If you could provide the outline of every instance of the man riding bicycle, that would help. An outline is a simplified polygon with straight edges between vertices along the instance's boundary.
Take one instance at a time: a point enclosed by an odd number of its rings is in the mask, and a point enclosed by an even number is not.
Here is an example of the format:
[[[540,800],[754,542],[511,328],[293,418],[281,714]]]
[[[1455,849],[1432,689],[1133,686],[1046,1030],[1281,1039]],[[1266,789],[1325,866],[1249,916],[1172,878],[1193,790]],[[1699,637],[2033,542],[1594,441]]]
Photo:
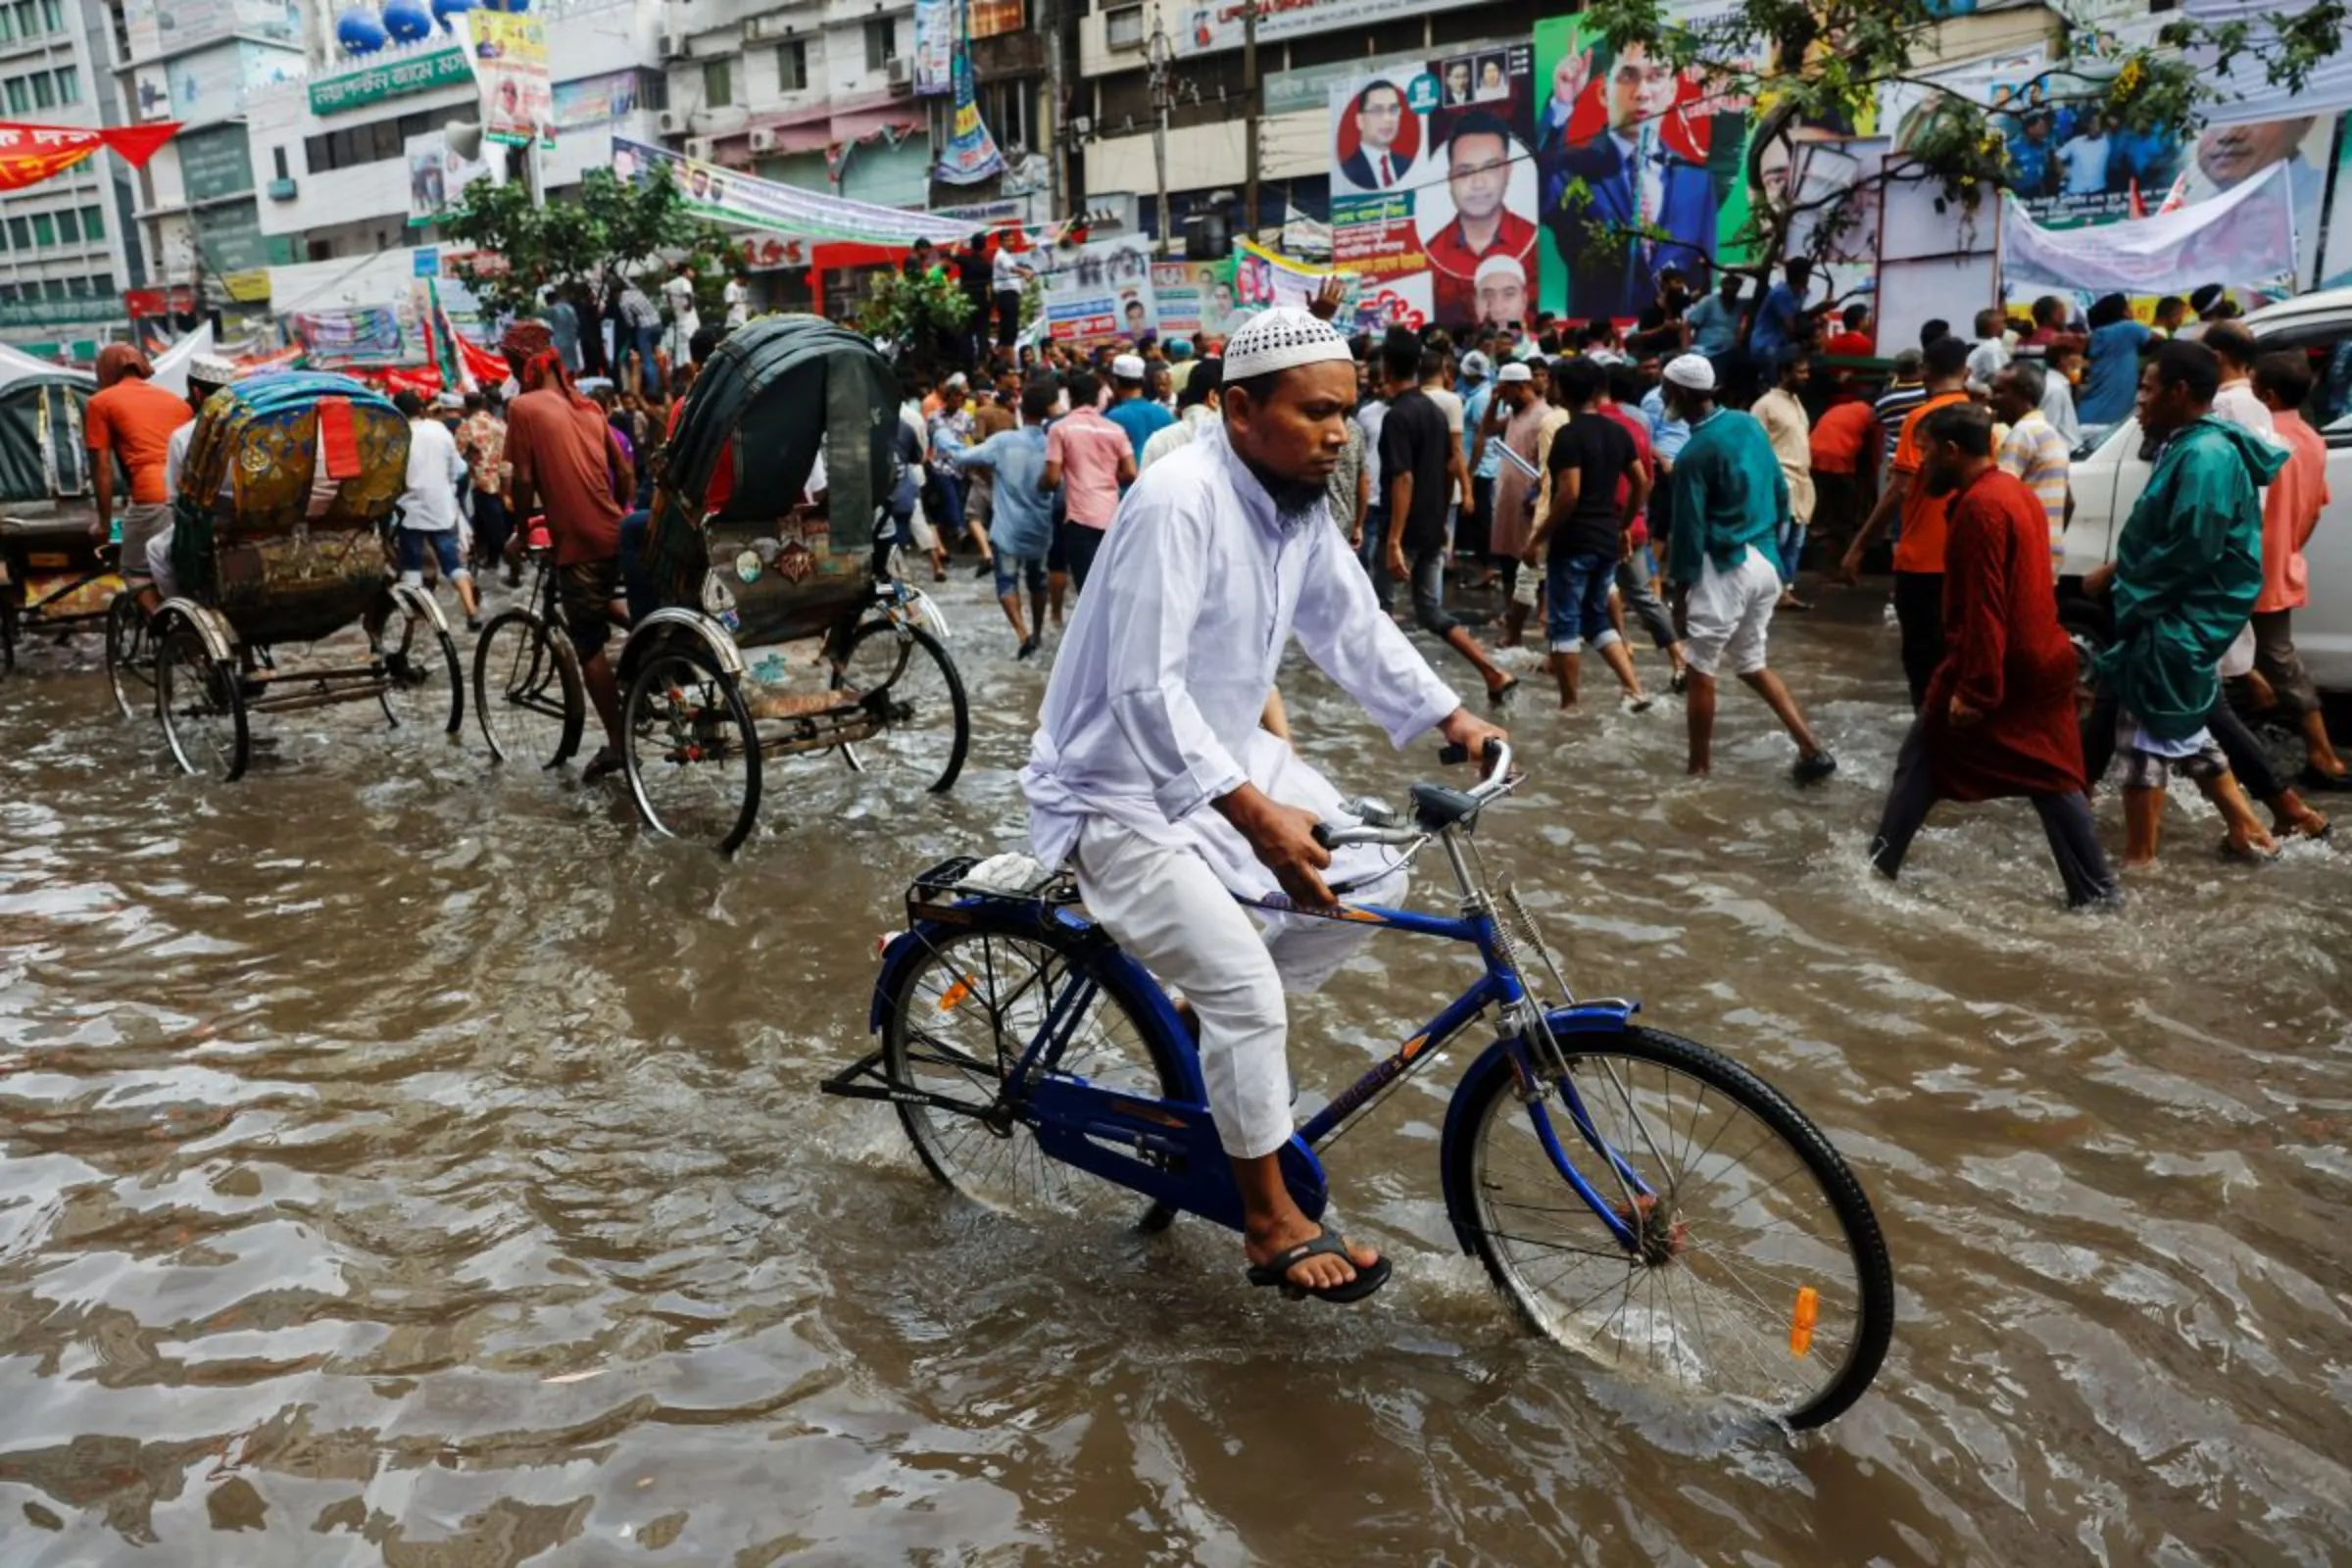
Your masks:
[[[1284,991],[1312,991],[1352,954],[1364,933],[1347,923],[1274,911],[1261,923],[1234,900],[1328,910],[1335,902],[1324,876],[1335,860],[1312,837],[1317,823],[1344,815],[1337,791],[1259,722],[1290,636],[1401,746],[1432,728],[1475,757],[1503,732],[1470,714],[1384,613],[1327,512],[1326,483],[1345,447],[1356,389],[1350,351],[1337,330],[1305,311],[1277,307],[1257,314],[1227,344],[1221,419],[1146,474],[1120,505],[1054,671],[1024,780],[1035,849],[1048,865],[1072,859],[1088,908],[1119,945],[1183,995],[1198,1035],[1209,1105],[1243,1198],[1249,1279],[1347,1302],[1385,1284],[1390,1263],[1309,1221],[1284,1186],[1278,1154],[1291,1136]],[[1338,876],[1373,902],[1395,903],[1404,878],[1374,851],[1344,852]]]

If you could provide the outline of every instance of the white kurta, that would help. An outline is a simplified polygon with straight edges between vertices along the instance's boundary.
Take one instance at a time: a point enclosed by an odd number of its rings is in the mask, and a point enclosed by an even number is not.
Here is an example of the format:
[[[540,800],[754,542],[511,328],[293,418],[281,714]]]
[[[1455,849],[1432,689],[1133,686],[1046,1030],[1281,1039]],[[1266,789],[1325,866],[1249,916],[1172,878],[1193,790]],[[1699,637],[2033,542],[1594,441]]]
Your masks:
[[[1106,817],[1152,842],[1198,851],[1229,889],[1247,896],[1270,895],[1277,885],[1241,837],[1208,804],[1244,784],[1287,774],[1287,795],[1338,796],[1283,747],[1261,746],[1259,720],[1290,638],[1378,721],[1399,749],[1448,716],[1460,703],[1376,603],[1368,578],[1326,514],[1285,537],[1268,495],[1234,453],[1219,423],[1144,474],[1121,504],[1054,664],[1024,783],[1036,855],[1049,866],[1066,859],[1090,817]]]

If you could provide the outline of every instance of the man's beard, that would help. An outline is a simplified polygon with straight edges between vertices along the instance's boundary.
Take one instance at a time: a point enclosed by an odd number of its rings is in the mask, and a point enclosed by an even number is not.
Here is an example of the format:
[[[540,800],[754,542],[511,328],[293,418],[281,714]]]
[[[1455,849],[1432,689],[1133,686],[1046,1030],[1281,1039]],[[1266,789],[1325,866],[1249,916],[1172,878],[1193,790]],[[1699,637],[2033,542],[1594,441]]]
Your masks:
[[[1294,535],[1315,519],[1318,506],[1326,499],[1326,486],[1323,481],[1291,479],[1275,473],[1256,462],[1245,458],[1245,466],[1265,491],[1275,510],[1278,526],[1286,537]]]

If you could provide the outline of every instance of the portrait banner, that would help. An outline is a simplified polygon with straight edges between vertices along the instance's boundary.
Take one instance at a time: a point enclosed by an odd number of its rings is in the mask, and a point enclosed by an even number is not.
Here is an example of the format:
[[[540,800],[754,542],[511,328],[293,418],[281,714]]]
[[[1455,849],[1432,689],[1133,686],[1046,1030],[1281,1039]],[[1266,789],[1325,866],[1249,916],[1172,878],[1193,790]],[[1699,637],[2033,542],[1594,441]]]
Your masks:
[[[1334,264],[1357,279],[1363,317],[1372,324],[1466,326],[1475,322],[1523,323],[1532,318],[1537,269],[1539,172],[1532,154],[1534,53],[1523,44],[1430,59],[1344,79],[1330,87],[1332,249]]]
[[[951,135],[935,169],[935,177],[944,182],[957,185],[974,183],[1004,172],[1007,166],[997,143],[982,119],[977,100],[976,82],[967,44],[957,35],[952,47],[953,110]]]
[[[917,95],[939,95],[953,91],[953,60],[958,8],[956,0],[916,0],[914,11],[913,89]]]
[[[408,224],[414,228],[431,224],[462,205],[466,188],[477,180],[497,181],[499,168],[505,160],[483,157],[467,160],[451,147],[445,130],[435,130],[407,138],[403,148],[409,175]]]
[[[2287,172],[2277,166],[2222,196],[2146,219],[2113,224],[2052,229],[2036,224],[2015,196],[2007,196],[2000,247],[2003,277],[2011,292],[2060,290],[2089,297],[2114,292],[2134,296],[2186,295],[2204,283],[2219,282],[2237,290],[2276,298],[2290,293],[2295,261],[2295,236]]]
[[[1133,341],[1157,328],[1151,239],[1138,235],[1053,248],[1042,261],[1044,311],[1051,339],[1081,345],[1117,339]]]
[[[536,14],[476,10],[468,14],[476,74],[482,101],[485,139],[512,145],[527,145],[536,135],[552,146],[556,120],[550,76],[544,20]]]
[[[1694,290],[1703,289],[1714,262],[1744,263],[1740,241],[1750,213],[1745,165],[1751,118],[1749,106],[1726,98],[1697,69],[1677,72],[1659,52],[1637,42],[1617,51],[1578,17],[1540,21],[1535,29],[1535,73],[1542,86],[1534,132],[1540,179],[1541,273],[1539,308],[1575,318],[1638,318],[1657,298],[1659,274],[1675,268]],[[1686,21],[1702,25],[1722,11],[1692,11]],[[1825,133],[1851,134],[1851,127],[1829,127]]]

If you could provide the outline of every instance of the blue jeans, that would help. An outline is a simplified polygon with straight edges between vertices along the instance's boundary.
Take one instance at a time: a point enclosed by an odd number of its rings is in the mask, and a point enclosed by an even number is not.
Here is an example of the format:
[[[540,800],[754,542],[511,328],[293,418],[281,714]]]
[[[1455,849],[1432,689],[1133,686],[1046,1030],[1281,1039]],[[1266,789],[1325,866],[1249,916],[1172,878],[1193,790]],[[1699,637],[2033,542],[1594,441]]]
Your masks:
[[[1619,639],[1608,612],[1608,598],[1617,565],[1616,558],[1596,552],[1565,553],[1555,550],[1548,557],[1546,582],[1547,638],[1551,652],[1578,652],[1580,640],[1597,653]]]
[[[996,588],[999,599],[1014,597],[1024,577],[1032,595],[1044,594],[1047,587],[1048,568],[1044,556],[1025,557],[999,550],[994,555]]]
[[[1385,505],[1376,503],[1367,510],[1359,558],[1372,583],[1377,600],[1384,612],[1392,608],[1395,584],[1385,565],[1385,555],[1388,510]]]
[[[403,578],[420,583],[428,548],[437,563],[439,574],[454,582],[470,574],[470,570],[460,555],[457,529],[423,530],[404,527],[397,530],[395,538],[397,557]]]
[[[634,327],[631,333],[632,342],[641,359],[642,393],[650,397],[659,397],[662,390],[662,379],[656,356],[662,328],[658,324]]]

